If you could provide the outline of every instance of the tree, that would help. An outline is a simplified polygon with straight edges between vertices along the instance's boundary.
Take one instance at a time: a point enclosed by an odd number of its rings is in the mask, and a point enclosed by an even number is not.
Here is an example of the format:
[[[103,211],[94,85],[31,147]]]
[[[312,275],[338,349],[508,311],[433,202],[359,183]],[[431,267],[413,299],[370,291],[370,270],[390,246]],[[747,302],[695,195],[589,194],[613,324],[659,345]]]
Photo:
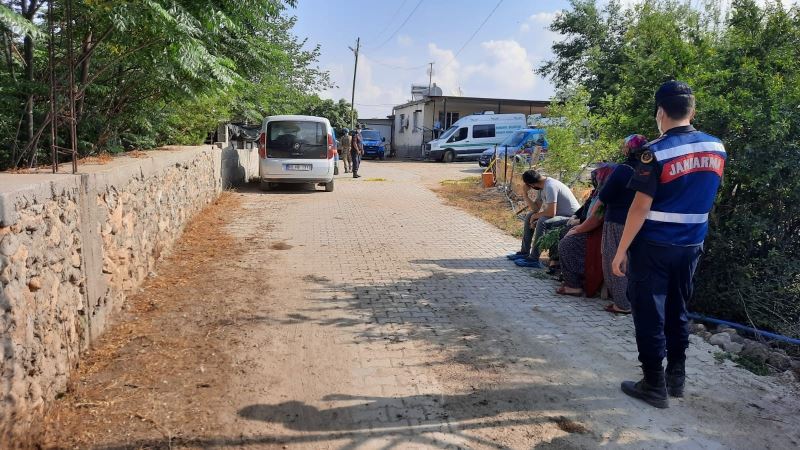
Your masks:
[[[133,2],[118,0],[73,0],[71,28],[75,36],[74,45],[77,100],[75,116],[78,124],[79,150],[82,155],[133,147],[147,147],[169,142],[199,143],[218,122],[231,119],[257,121],[266,114],[290,112],[296,109],[310,93],[330,85],[328,74],[314,66],[319,54],[319,46],[305,51],[304,42],[290,33],[295,20],[286,13],[295,0],[149,0]],[[67,92],[64,81],[68,66],[65,32],[67,28],[66,1],[22,0],[1,7],[7,65],[0,74],[0,89],[17,94],[17,103],[4,99],[4,109],[0,113],[0,151],[7,165],[15,165],[23,160],[30,161],[49,144],[41,139],[51,120],[47,97],[49,81],[46,49],[47,39],[32,40],[32,64],[18,60],[16,47],[29,41],[34,29],[43,37],[48,15],[56,22],[55,50],[56,70],[61,87],[57,96],[58,103],[64,106]],[[21,67],[30,72],[21,82],[18,75]],[[38,20],[27,19],[34,7]],[[16,124],[23,124],[27,132],[19,133]],[[25,154],[14,152],[15,148],[26,148]],[[64,146],[65,136],[59,135],[59,143]]]
[[[614,68],[625,63],[623,42],[631,12],[623,9],[618,0],[611,0],[601,11],[593,0],[570,0],[571,8],[560,13],[548,28],[552,31],[564,35],[566,39],[553,45],[554,59],[546,62],[538,69],[538,73],[551,78],[559,92],[563,95],[578,86],[586,90],[590,97],[588,104],[593,107],[598,106],[604,96],[618,89],[620,72]]]
[[[693,310],[778,331],[796,337],[800,336],[800,216],[800,70],[800,9],[772,1],[761,7],[753,0],[734,0],[723,17],[723,2],[706,1],[700,11],[683,2],[647,0],[618,14],[626,19],[622,35],[619,21],[609,20],[611,13],[599,11],[592,2],[577,0],[553,25],[566,33],[565,41],[554,45],[554,58],[542,67],[561,90],[588,93],[554,109],[554,114],[572,114],[584,102],[590,114],[600,118],[595,124],[599,139],[612,143],[633,132],[656,137],[652,97],[657,86],[671,78],[686,80],[695,90],[698,107],[694,125],[721,138],[728,152],[728,159],[702,261],[698,270]],[[620,36],[620,42],[611,38],[613,56],[623,63],[600,65],[594,50],[606,41],[606,36]],[[548,139],[559,141],[557,131],[549,131]]]
[[[567,98],[559,99],[551,104],[549,115],[558,119],[554,124],[546,127],[548,140],[550,146],[547,156],[544,160],[543,165],[547,172],[556,176],[570,184],[574,184],[589,164],[601,160],[613,159],[617,151],[618,146],[613,145],[599,133],[603,122],[603,118],[592,112],[590,105],[590,94],[586,89],[580,88],[574,92],[565,94]]]
[[[312,115],[327,118],[335,129],[340,130],[350,126],[350,103],[341,98],[338,102],[328,99],[322,99],[316,95],[312,95],[307,98],[305,103],[300,109],[300,114]]]

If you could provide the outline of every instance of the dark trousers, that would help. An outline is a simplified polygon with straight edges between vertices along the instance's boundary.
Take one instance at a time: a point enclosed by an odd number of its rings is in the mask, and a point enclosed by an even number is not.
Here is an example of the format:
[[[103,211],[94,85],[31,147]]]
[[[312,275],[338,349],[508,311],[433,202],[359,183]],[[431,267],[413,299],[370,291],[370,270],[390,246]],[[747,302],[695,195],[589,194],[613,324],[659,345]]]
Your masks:
[[[687,247],[660,245],[637,240],[632,245],[629,252],[628,285],[627,293],[632,309],[640,361],[644,370],[659,370],[665,356],[670,360],[683,360],[689,341],[687,306],[693,291],[693,276],[702,252],[702,245]]]
[[[359,155],[358,151],[354,150],[351,150],[351,155],[352,163],[351,161],[352,170],[351,170],[354,175],[357,175],[361,160],[361,156]]]
[[[530,219],[534,212],[529,212],[525,217],[523,235],[521,249],[522,253],[530,255],[530,258],[538,260],[542,250],[538,244],[539,238],[548,231],[564,224],[569,220],[567,217],[557,216],[550,218],[540,218],[536,223],[535,227],[531,227],[530,223]]]

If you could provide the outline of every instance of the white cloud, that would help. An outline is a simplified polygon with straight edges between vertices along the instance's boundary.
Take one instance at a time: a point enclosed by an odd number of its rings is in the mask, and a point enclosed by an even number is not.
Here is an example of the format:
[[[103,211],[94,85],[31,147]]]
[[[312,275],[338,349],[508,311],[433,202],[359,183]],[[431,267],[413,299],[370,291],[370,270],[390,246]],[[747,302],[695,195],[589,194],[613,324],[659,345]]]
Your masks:
[[[434,70],[433,79],[442,90],[445,95],[451,95],[456,94],[460,85],[459,72],[461,65],[455,57],[454,51],[440,48],[435,43],[429,43],[428,48],[429,54],[434,62]]]
[[[546,12],[539,12],[531,15],[520,25],[520,32],[527,33],[532,31],[535,32],[550,31],[546,30],[556,17],[561,11],[557,10],[558,11]]]
[[[409,36],[404,34],[402,34],[397,37],[397,41],[400,46],[403,47],[409,47],[414,44],[413,43],[413,39]]]
[[[359,116],[363,118],[384,117],[391,111],[391,106],[403,103],[406,97],[401,86],[391,83],[385,83],[386,76],[391,70],[384,67],[374,65],[372,60],[367,55],[362,55],[359,59],[355,95],[356,108],[359,112]],[[329,90],[320,93],[321,97],[336,100],[343,98],[349,102],[352,94],[352,66],[347,67],[343,64],[336,64],[325,67],[330,71],[333,80],[338,80],[339,85]]]
[[[479,46],[482,50],[479,55],[482,62],[466,66],[461,73],[470,88],[464,95],[484,97],[530,98],[539,80],[533,71],[534,67],[527,51],[517,40],[493,40],[484,42]]]

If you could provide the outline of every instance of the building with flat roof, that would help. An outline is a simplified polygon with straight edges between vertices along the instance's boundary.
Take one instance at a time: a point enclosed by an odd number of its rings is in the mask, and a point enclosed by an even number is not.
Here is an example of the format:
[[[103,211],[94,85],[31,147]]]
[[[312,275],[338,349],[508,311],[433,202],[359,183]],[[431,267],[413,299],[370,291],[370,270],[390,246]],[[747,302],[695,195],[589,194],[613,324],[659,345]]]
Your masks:
[[[546,114],[550,101],[471,97],[432,95],[420,98],[394,107],[392,115],[393,120],[392,145],[398,158],[423,158],[423,145],[445,130],[462,117],[475,113],[492,112],[497,114],[514,113],[522,113],[526,115],[537,114]]]

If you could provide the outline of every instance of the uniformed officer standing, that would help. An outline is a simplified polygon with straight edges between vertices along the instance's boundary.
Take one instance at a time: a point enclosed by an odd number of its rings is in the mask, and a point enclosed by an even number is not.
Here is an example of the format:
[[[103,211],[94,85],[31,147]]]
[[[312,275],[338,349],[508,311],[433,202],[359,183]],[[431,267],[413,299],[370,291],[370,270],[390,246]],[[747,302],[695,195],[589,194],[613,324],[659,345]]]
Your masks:
[[[696,130],[691,125],[695,112],[695,97],[687,83],[671,81],[662,85],[655,94],[656,121],[661,137],[650,142],[639,155],[639,163],[628,186],[637,192],[628,214],[620,244],[612,264],[615,275],[622,276],[627,269],[629,299],[632,305],[638,351],[644,377],[640,382],[624,381],[620,386],[624,393],[660,408],[668,408],[668,395],[682,398],[685,381],[685,352],[689,342],[687,303],[692,295],[694,274],[708,229],[708,220],[721,180],[726,159],[724,146],[719,139]],[[665,355],[667,359],[666,375],[662,365]]]
[[[351,152],[352,137],[350,135],[350,130],[347,128],[343,128],[343,135],[340,141],[339,151],[340,159],[342,159],[345,173],[350,173],[352,165]]]

